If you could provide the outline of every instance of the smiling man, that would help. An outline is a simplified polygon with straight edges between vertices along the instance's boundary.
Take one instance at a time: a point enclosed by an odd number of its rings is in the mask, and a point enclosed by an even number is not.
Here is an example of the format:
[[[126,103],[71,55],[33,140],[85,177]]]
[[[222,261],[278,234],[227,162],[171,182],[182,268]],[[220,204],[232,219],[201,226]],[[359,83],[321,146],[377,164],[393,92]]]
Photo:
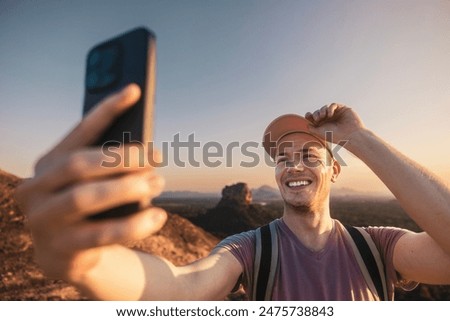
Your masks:
[[[284,210],[282,218],[273,222],[278,241],[277,248],[279,255],[273,278],[273,288],[269,294],[265,293],[265,299],[280,300],[368,300],[393,299],[395,285],[407,290],[413,289],[420,282],[449,284],[450,280],[449,240],[444,231],[449,228],[449,193],[447,188],[436,179],[367,130],[355,112],[349,108],[338,104],[332,104],[312,113],[307,113],[306,118],[291,114],[281,116],[269,124],[264,134],[264,146],[266,151],[276,162],[275,177],[284,202]],[[373,243],[382,266],[380,272],[385,274],[382,280],[383,291],[377,292],[372,279],[365,276],[367,267],[358,263],[359,252],[355,253],[354,243],[347,230],[340,222],[330,217],[330,191],[332,183],[336,181],[340,172],[340,165],[334,158],[327,142],[322,139],[330,129],[336,142],[347,142],[346,148],[367,163],[391,190],[408,212],[427,232],[415,234],[409,231],[393,227],[370,227],[363,230]],[[255,250],[256,234],[254,230],[225,239],[219,246],[230,251],[240,263],[243,269],[243,283],[250,296],[255,298],[255,282],[260,281],[257,274],[262,268],[255,268]],[[438,223],[436,219],[445,224],[445,228]]]
[[[450,280],[449,238],[445,236],[445,229],[449,229],[449,191],[443,184],[367,130],[355,112],[350,108],[337,104],[332,104],[312,113],[307,113],[305,118],[298,115],[282,115],[269,124],[264,134],[264,146],[266,151],[276,162],[275,177],[284,202],[283,217],[273,223],[277,237],[278,261],[272,278],[273,288],[263,297],[274,300],[368,300],[393,299],[395,285],[410,290],[420,282],[449,284]],[[340,172],[340,165],[334,158],[328,144],[324,139],[326,131],[332,131],[335,143],[347,142],[346,148],[364,161],[384,181],[413,219],[427,231],[419,234],[393,227],[370,227],[363,230],[373,243],[382,266],[380,272],[385,274],[382,280],[383,291],[377,292],[372,279],[365,276],[367,267],[358,263],[359,252],[355,253],[354,243],[347,230],[340,222],[330,217],[330,191],[332,183],[336,181]],[[260,281],[257,274],[262,268],[255,268],[255,250],[256,234],[254,230],[225,239],[219,246],[230,251],[243,267],[243,283],[251,298],[257,298],[255,283]],[[445,228],[436,223],[437,218],[445,224]]]
[[[272,270],[271,285],[264,298],[268,300],[366,300],[393,299],[394,286],[412,287],[419,282],[434,284],[450,284],[450,191],[440,180],[401,154],[366,128],[353,110],[340,104],[332,104],[304,116],[288,116],[277,119],[268,126],[265,137],[270,133],[269,144],[264,143],[265,149],[276,161],[275,176],[285,204],[282,218],[272,222],[272,254],[278,253]],[[209,256],[185,266],[175,266],[163,258],[130,249],[120,245],[124,240],[137,239],[158,231],[163,225],[167,216],[162,209],[151,207],[127,217],[97,221],[87,219],[91,214],[116,206],[155,197],[163,190],[163,179],[156,174],[148,160],[141,166],[141,150],[121,147],[117,153],[128,153],[129,164],[120,164],[115,168],[99,166],[108,157],[99,149],[90,146],[116,118],[139,99],[141,90],[135,85],[131,85],[101,102],[67,137],[37,162],[34,177],[26,181],[18,188],[17,199],[28,218],[37,260],[48,276],[69,281],[91,297],[97,299],[124,300],[148,299],[155,300],[221,300],[241,279],[249,297],[254,298],[258,262],[265,268],[265,261],[255,261],[259,254],[259,232],[251,231],[229,237],[221,242]],[[361,262],[343,225],[330,217],[329,197],[331,185],[338,177],[340,167],[323,139],[328,131],[333,131],[333,143],[347,141],[346,148],[366,163],[394,194],[407,213],[425,232],[416,233],[391,227],[367,228],[364,233],[371,239],[383,265],[379,272],[386,275],[382,295],[371,283]]]

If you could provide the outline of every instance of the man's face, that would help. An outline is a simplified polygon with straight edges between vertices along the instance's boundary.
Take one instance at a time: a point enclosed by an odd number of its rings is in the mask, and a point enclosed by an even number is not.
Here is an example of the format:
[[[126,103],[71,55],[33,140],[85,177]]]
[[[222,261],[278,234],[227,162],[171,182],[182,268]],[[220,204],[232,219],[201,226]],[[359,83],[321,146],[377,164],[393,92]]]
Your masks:
[[[340,170],[339,165],[330,155],[324,146],[312,136],[302,133],[292,133],[284,137],[278,142],[277,146],[275,175],[278,186],[286,205],[296,208],[302,208],[305,210],[311,210],[322,208],[329,199],[330,187],[331,183],[337,176]]]

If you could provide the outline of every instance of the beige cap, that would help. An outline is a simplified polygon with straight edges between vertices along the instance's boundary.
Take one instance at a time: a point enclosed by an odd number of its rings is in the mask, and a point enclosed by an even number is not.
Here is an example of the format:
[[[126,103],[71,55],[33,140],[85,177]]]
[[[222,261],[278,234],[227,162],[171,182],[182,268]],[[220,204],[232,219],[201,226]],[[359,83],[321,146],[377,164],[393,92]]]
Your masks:
[[[276,149],[278,141],[283,137],[289,134],[294,133],[303,133],[307,134],[311,136],[328,150],[331,156],[333,155],[331,150],[326,141],[322,139],[314,134],[310,132],[309,128],[310,122],[305,118],[299,115],[295,114],[285,114],[274,119],[267,127],[264,133],[263,140],[263,146],[266,152],[274,159],[276,155]]]

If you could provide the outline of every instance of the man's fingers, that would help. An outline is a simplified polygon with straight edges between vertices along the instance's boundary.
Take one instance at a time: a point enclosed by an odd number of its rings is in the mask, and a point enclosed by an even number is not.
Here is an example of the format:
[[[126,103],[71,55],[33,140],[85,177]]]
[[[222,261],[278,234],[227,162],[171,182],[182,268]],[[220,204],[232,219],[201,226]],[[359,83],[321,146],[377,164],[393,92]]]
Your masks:
[[[328,109],[328,113],[327,115],[329,119],[333,118],[334,114],[334,113],[339,106],[338,104],[334,103],[330,105]]]
[[[130,174],[99,181],[90,181],[69,187],[56,194],[51,198],[41,204],[36,204],[34,209],[29,215],[30,224],[39,224],[43,220],[49,222],[76,222],[82,220],[86,217],[108,209],[129,203],[147,200],[157,196],[162,192],[164,184],[163,178],[152,173],[139,173]]]
[[[77,181],[87,180],[133,172],[150,170],[160,162],[160,153],[155,150],[149,150],[148,147],[140,144],[126,144],[119,147],[110,146],[104,149],[98,148],[87,148],[76,151],[66,156],[62,156],[49,163],[47,167],[41,167],[40,173],[37,173],[31,184],[38,186],[42,190],[51,191],[55,191]]]
[[[320,120],[321,119],[323,119],[327,117],[328,115],[329,106],[323,106],[319,111]]]
[[[322,123],[333,118],[338,111],[343,108],[345,108],[345,106],[341,104],[335,103],[331,103],[333,104],[326,105],[317,110],[313,112],[307,112],[304,117],[316,126],[318,126]]]
[[[137,102],[141,94],[140,87],[135,84],[130,84],[117,93],[110,96],[103,100],[89,112],[89,113],[53,150],[52,153],[58,153],[76,149],[94,143],[101,135],[113,122],[113,121],[131,106]]]
[[[315,123],[318,123],[320,120],[320,110],[317,110],[313,112],[313,118]]]
[[[312,112],[308,112],[305,114],[305,118],[311,122],[311,123],[316,124],[320,122],[321,122],[321,120],[327,116],[327,110],[328,106],[326,105],[321,108],[311,113]]]
[[[307,112],[305,115],[305,117],[308,121],[313,122],[314,120],[311,112]]]
[[[54,247],[61,247],[61,250],[78,250],[91,248],[115,244],[133,240],[138,240],[157,232],[163,227],[167,219],[167,214],[163,209],[155,207],[151,207],[136,214],[128,217],[100,221],[93,223],[82,222],[78,225],[70,227],[72,230],[65,233],[61,233],[54,240]]]

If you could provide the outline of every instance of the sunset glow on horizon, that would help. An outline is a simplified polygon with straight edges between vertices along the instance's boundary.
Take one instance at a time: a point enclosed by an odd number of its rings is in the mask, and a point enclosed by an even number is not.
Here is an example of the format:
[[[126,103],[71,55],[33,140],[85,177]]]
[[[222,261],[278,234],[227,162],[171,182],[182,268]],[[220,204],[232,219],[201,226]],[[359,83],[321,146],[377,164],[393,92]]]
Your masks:
[[[273,169],[263,162],[262,135],[267,124],[277,116],[288,113],[304,114],[333,102],[339,102],[355,108],[367,127],[403,153],[430,170],[446,182],[450,182],[450,61],[450,1],[427,1],[261,1],[244,1],[189,1],[183,2],[137,1],[130,4],[118,1],[109,1],[107,6],[101,1],[86,4],[44,2],[38,6],[30,2],[6,2],[0,4],[0,95],[3,101],[0,110],[0,168],[22,177],[32,176],[35,161],[65,135],[81,118],[85,56],[89,48],[99,42],[142,24],[157,34],[157,85],[154,135],[157,148],[173,143],[176,135],[185,142],[192,133],[200,146],[194,153],[199,166],[176,166],[173,154],[169,154],[169,165],[158,170],[166,178],[166,190],[185,190],[219,193],[223,186],[245,181],[253,189],[265,184],[276,188]],[[335,187],[356,190],[362,193],[389,194],[387,190],[371,171],[350,153],[344,151],[342,156],[346,163]],[[230,143],[240,146],[230,149],[231,160],[224,157],[211,157],[210,162],[221,161],[221,166],[205,166],[203,146],[212,142],[221,145],[225,154]],[[257,166],[245,167],[240,165],[242,161],[251,162],[252,158],[242,152],[242,145],[250,142],[260,145],[248,149],[261,160]],[[180,157],[188,157],[183,150]]]

